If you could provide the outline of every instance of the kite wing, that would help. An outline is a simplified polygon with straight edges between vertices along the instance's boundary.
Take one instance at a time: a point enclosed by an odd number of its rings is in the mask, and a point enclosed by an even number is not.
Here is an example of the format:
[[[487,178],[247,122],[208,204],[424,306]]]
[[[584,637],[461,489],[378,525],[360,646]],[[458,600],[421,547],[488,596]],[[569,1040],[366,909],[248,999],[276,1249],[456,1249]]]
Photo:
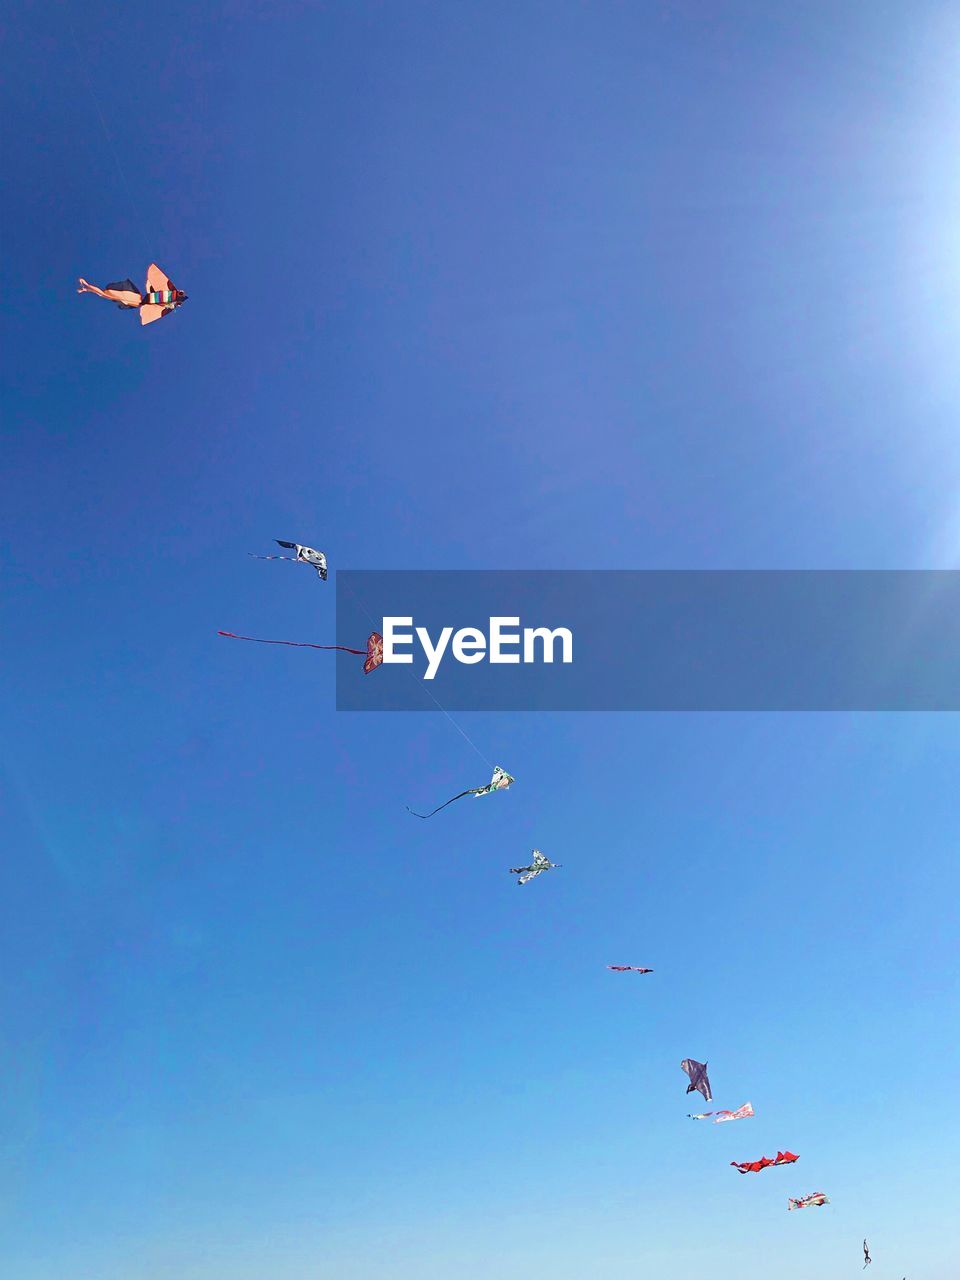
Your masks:
[[[176,287],[172,283],[163,271],[158,267],[156,263],[151,263],[147,270],[146,279],[146,292],[176,291]]]
[[[133,281],[128,278],[122,281],[108,283],[104,289],[127,292],[131,292],[140,295],[140,291]]]
[[[868,1243],[865,1238],[863,1242],[864,1262],[863,1270],[872,1262],[868,1247]]]
[[[163,317],[175,308],[152,304],[147,304],[140,307],[140,321],[142,326],[147,325]]]
[[[383,638],[381,634],[374,631],[369,636],[367,642],[367,653],[364,665],[364,674],[368,674],[381,665],[383,660]]]
[[[799,1159],[798,1155],[788,1152],[778,1152],[776,1159],[772,1163],[776,1165],[783,1165],[795,1163]]]

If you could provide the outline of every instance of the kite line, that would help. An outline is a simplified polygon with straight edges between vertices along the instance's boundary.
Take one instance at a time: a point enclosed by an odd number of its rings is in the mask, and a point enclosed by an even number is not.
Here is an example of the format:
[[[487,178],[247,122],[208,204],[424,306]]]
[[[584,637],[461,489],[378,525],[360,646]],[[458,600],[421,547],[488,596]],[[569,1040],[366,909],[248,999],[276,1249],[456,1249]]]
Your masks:
[[[405,672],[415,684],[422,689],[454,728],[473,749],[489,768],[495,771],[497,768],[472,740],[466,732],[441,704],[423,682],[417,680],[412,671]],[[345,588],[368,618],[372,626],[376,625],[376,621],[363,603],[344,580]]]
[[[148,239],[140,208],[137,202],[123,166],[115,143],[108,127],[106,117],[95,91],[88,70],[87,61],[79,43],[73,23],[68,20],[68,28],[81,70],[81,74],[99,119],[103,133],[121,181],[127,195],[136,225],[144,238]]]

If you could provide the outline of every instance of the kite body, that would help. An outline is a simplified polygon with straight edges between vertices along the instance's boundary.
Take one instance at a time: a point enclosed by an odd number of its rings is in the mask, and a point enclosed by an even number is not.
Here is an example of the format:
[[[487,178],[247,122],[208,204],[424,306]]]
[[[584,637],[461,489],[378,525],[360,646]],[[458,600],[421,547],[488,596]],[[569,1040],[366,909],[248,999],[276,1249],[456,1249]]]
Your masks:
[[[468,789],[451,798],[429,813],[421,814],[407,808],[413,815],[423,819],[429,818],[455,801],[470,795],[478,797],[488,795],[500,790],[507,789],[516,779],[496,764],[490,783],[480,787]]]
[[[366,658],[363,670],[367,675],[381,665],[383,661],[383,637],[380,633],[373,631],[368,638]]]
[[[532,853],[532,860],[529,866],[510,868],[510,874],[518,874],[518,884],[523,885],[545,872],[563,865],[552,863],[541,851],[534,849]]]
[[[759,1172],[764,1169],[770,1167],[795,1163],[799,1159],[798,1155],[789,1152],[778,1152],[776,1158],[772,1159],[764,1157],[759,1160],[750,1162],[731,1162],[732,1167],[734,1167],[742,1174]]]
[[[694,1091],[699,1091],[707,1102],[713,1101],[712,1094],[707,1073],[707,1064],[688,1059],[683,1059],[680,1065],[682,1070],[688,1075],[690,1082],[686,1090],[688,1094]]]
[[[699,1113],[687,1116],[698,1120],[713,1118],[713,1122],[717,1123],[753,1117],[755,1113],[751,1103],[747,1102],[735,1110],[720,1110],[715,1112]]]
[[[608,970],[619,972],[633,972],[643,974],[653,973],[652,968],[646,968],[634,966],[618,965],[607,965]]]
[[[873,1262],[869,1252],[868,1243],[866,1239],[864,1239],[863,1244],[864,1260],[863,1269],[864,1269]]]
[[[114,302],[122,309],[139,309],[141,325],[147,325],[169,314],[187,300],[187,294],[176,288],[165,274],[156,264],[152,263],[147,270],[145,287],[142,293],[130,279],[108,284],[105,289],[101,289],[80,277],[78,293],[90,292]]]
[[[829,1197],[822,1192],[818,1192],[795,1199],[788,1197],[788,1211],[808,1207],[820,1207],[830,1203]]]
[[[491,794],[496,791],[507,789],[515,780],[513,776],[508,773],[498,765],[495,765],[492,777],[491,782],[485,786],[475,789],[474,793],[477,797]]]

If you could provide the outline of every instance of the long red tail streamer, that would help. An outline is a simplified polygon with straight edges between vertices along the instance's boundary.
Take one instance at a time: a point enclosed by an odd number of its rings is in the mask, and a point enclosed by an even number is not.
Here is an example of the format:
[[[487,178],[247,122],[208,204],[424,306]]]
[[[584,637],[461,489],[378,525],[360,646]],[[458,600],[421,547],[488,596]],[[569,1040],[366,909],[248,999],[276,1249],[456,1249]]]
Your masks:
[[[226,637],[239,639],[252,642],[268,644],[283,645],[293,647],[307,647],[320,650],[337,650],[361,656],[367,656],[367,650],[362,650],[336,645],[322,645],[305,642],[293,642],[282,640],[263,639],[244,636],[220,630],[217,634]]]

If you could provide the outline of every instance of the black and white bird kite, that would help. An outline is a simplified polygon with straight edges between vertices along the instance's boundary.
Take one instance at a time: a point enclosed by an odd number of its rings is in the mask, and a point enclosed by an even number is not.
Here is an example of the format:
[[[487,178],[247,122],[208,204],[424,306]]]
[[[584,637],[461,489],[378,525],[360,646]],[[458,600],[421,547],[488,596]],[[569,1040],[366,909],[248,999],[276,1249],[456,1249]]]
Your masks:
[[[316,569],[319,576],[322,580],[327,580],[328,574],[326,557],[324,553],[315,549],[292,542],[275,540],[282,548],[295,550],[297,554],[293,557],[278,555],[264,556],[248,553],[254,558],[265,560],[281,560],[305,563]]]

